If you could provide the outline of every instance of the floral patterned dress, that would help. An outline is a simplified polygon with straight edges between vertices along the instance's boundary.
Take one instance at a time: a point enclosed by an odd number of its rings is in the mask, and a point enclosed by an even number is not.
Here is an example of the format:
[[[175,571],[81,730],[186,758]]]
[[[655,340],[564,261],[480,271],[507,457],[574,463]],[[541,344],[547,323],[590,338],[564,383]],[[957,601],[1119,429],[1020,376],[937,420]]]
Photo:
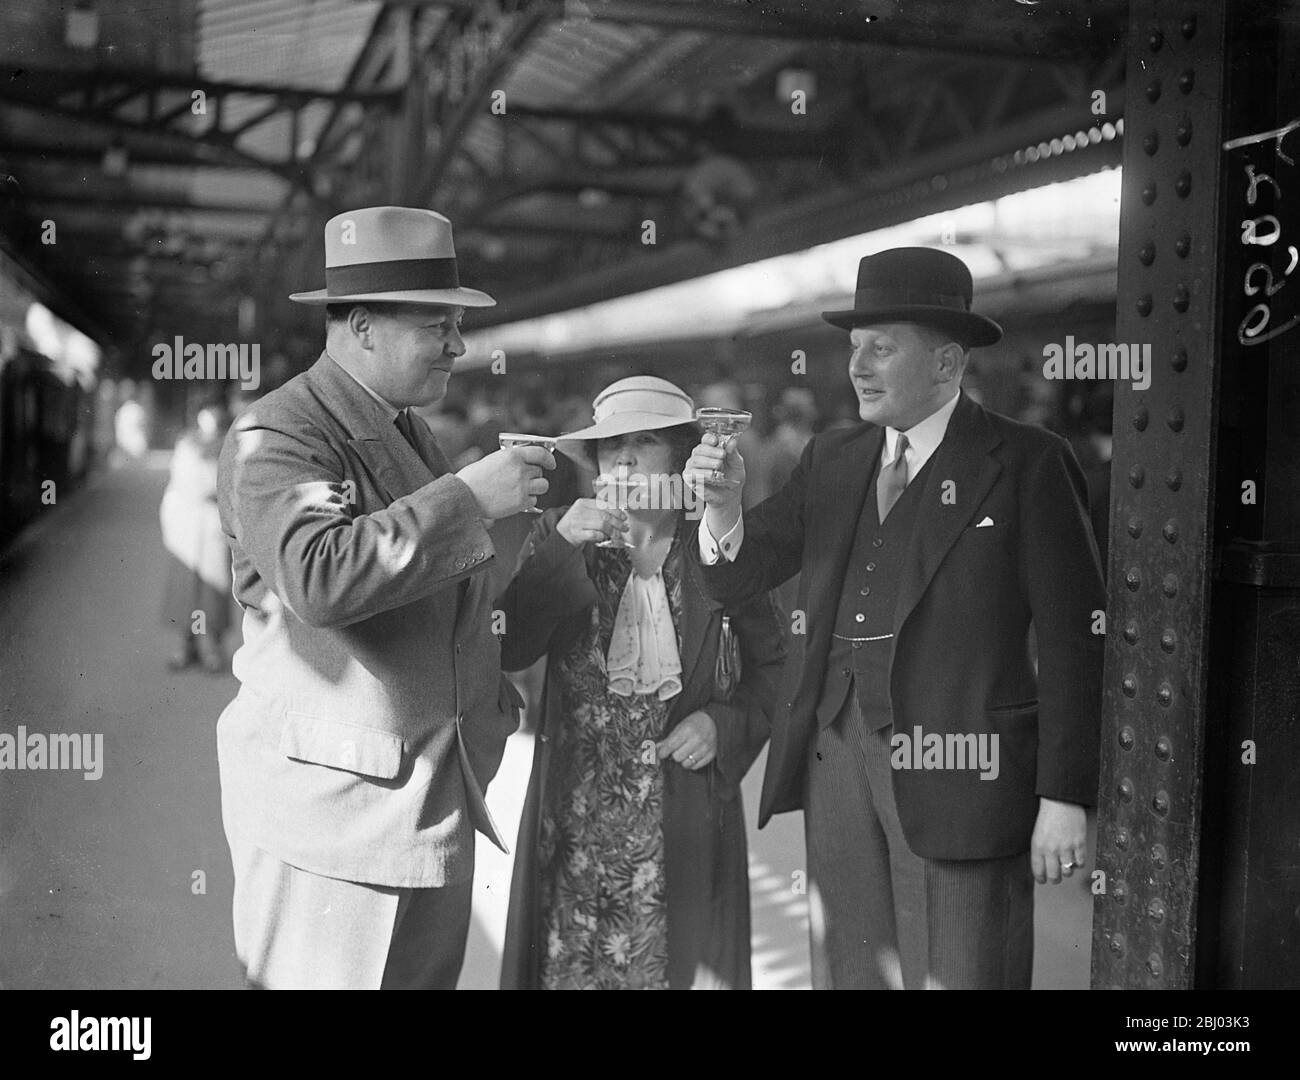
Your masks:
[[[596,548],[593,579],[600,596],[587,628],[552,668],[563,702],[562,722],[552,727],[555,774],[541,818],[539,851],[541,923],[540,984],[545,989],[666,989],[668,960],[662,817],[663,779],[654,744],[664,736],[672,701],[661,701],[653,694],[615,695],[608,690],[605,659],[619,602],[632,569],[626,550]],[[680,649],[681,595],[680,538],[674,539],[662,571]]]

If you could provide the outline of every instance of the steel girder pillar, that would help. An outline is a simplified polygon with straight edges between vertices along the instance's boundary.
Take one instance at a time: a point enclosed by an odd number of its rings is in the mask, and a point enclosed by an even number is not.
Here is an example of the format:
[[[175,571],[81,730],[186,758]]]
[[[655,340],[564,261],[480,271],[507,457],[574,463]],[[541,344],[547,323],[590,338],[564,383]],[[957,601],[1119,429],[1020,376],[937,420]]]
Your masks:
[[[1300,382],[1284,355],[1300,338],[1300,282],[1284,288],[1300,257],[1300,215],[1282,213],[1288,188],[1300,199],[1300,137],[1288,145],[1275,132],[1300,113],[1295,73],[1300,67],[1291,0],[1133,0],[1130,6],[1123,205],[1121,214],[1118,341],[1151,348],[1150,384],[1117,381],[1098,852],[1093,951],[1094,988],[1294,984],[1300,955],[1299,797],[1290,778],[1299,755],[1300,644],[1300,471],[1295,420]]]
[[[1216,555],[1211,607],[1211,672],[1207,734],[1207,810],[1203,835],[1197,985],[1235,988],[1300,988],[1300,410],[1300,207],[1300,130],[1300,57],[1300,3],[1256,0],[1233,4],[1228,46],[1228,125],[1222,145],[1224,238],[1218,474],[1215,522]]]

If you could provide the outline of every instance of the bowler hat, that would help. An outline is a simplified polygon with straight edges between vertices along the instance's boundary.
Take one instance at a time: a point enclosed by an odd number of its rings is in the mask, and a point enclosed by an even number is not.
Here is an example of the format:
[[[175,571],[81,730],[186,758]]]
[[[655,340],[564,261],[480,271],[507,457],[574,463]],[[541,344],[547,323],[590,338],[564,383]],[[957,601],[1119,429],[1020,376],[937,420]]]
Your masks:
[[[956,340],[967,346],[991,345],[1002,337],[1002,329],[995,321],[970,311],[973,292],[972,276],[965,262],[948,252],[918,247],[889,249],[860,259],[853,309],[822,312],[824,320],[844,329],[881,323],[910,322],[931,326],[953,333]]]
[[[309,305],[371,301],[470,307],[494,306],[496,301],[486,293],[460,285],[450,220],[441,214],[427,209],[384,206],[347,211],[330,219],[325,225],[325,289],[292,294],[290,300]]]
[[[616,381],[600,392],[593,403],[594,422],[590,427],[558,436],[562,440],[580,441],[602,439],[639,431],[660,429],[694,422],[695,410],[693,399],[674,384],[661,378],[650,376],[633,376]]]

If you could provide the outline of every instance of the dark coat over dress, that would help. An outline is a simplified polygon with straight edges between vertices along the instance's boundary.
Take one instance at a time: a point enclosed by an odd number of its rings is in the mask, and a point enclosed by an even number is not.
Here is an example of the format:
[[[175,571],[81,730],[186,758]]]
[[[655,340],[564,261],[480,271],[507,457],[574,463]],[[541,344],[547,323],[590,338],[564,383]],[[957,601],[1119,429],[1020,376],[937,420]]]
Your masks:
[[[664,735],[695,710],[707,711],[718,729],[717,757],[710,765],[692,772],[669,760],[663,762],[663,824],[669,984],[671,988],[749,988],[751,984],[747,846],[739,784],[767,740],[780,670],[784,659],[783,622],[775,603],[765,594],[740,605],[724,606],[706,598],[696,563],[683,556],[679,636],[683,689],[672,703]],[[592,608],[600,600],[592,579],[595,547],[573,548],[555,528],[568,507],[547,511],[540,518],[524,550],[520,568],[505,597],[506,632],[502,638],[502,667],[519,671],[549,653],[533,769],[520,828],[512,885],[501,981],[502,989],[529,989],[538,987],[540,934],[538,836],[549,789],[558,773],[549,734],[566,721],[554,671],[557,660],[589,626]],[[741,678],[728,700],[721,700],[715,676],[724,613],[740,642]],[[678,523],[677,544],[695,543],[693,522]]]

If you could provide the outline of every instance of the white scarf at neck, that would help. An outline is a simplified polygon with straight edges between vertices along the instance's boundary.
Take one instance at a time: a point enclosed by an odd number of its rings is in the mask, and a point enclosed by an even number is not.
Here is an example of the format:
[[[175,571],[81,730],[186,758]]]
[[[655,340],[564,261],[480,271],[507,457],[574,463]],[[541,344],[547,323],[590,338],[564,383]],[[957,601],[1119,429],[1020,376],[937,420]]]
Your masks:
[[[681,692],[681,661],[662,569],[647,579],[631,572],[618,606],[606,660],[609,690],[621,696],[656,693],[660,701],[666,701]]]

